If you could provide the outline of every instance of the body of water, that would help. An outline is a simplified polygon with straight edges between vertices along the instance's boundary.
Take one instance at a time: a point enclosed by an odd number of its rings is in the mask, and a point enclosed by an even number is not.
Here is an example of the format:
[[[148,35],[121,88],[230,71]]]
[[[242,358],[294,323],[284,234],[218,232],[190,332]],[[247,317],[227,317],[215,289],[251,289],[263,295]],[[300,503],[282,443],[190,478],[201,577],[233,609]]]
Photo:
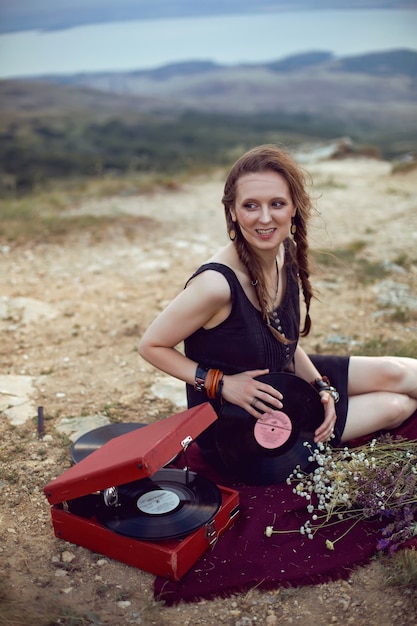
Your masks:
[[[352,10],[316,11],[287,12],[180,19],[138,21],[91,25],[61,31],[45,32],[32,31],[0,35],[0,78],[7,78],[47,74],[148,69],[175,62],[190,60],[209,60],[223,64],[254,63],[279,59],[294,54],[319,50],[333,52],[337,57],[398,48],[417,49],[417,10]]]

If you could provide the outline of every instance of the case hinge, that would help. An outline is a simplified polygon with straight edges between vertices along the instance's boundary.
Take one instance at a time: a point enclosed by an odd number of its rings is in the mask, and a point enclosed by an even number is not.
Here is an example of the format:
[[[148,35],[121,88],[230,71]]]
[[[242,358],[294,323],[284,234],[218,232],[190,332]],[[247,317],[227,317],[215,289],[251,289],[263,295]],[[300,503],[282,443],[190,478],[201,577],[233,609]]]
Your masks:
[[[214,519],[206,524],[206,538],[210,546],[214,545],[217,541],[218,537],[216,529],[216,524]]]

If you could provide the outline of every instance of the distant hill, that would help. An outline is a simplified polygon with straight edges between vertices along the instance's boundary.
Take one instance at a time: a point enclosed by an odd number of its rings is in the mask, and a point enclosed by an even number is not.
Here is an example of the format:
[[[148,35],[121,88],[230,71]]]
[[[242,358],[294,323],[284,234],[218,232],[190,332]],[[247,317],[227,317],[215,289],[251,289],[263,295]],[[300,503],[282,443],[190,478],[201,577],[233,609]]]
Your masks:
[[[170,78],[173,76],[188,76],[206,74],[224,68],[221,64],[218,64],[211,61],[185,61],[183,62],[171,63],[152,70],[139,70],[131,72],[131,75],[140,77],[141,76],[148,76],[155,80],[165,80]]]
[[[334,59],[334,55],[329,52],[308,52],[290,56],[283,59],[265,64],[265,67],[272,71],[283,72],[290,72],[299,70],[324,64],[325,63]]]
[[[225,66],[207,61],[192,61],[167,65],[151,70],[46,76],[25,81],[26,85],[46,84],[87,89],[90,101],[96,93],[97,107],[102,108],[108,93],[118,95],[118,106],[135,107],[135,97],[140,110],[155,110],[184,109],[214,113],[240,113],[283,112],[327,115],[384,124],[389,123],[409,124],[417,119],[416,101],[417,83],[417,52],[409,50],[394,50],[386,52],[339,58],[325,51],[300,54],[264,64]],[[86,101],[87,93],[83,93],[82,101]]]
[[[16,121],[38,117],[63,118],[73,115],[79,115],[90,116],[94,114],[99,117],[125,117],[131,114],[138,116],[152,111],[175,110],[175,105],[172,101],[169,106],[165,99],[144,96],[120,94],[100,91],[81,85],[42,81],[0,80],[0,126],[5,126],[11,119]],[[182,106],[178,105],[177,109],[182,110]]]
[[[368,75],[388,77],[393,76],[407,76],[414,79],[417,79],[417,53],[410,50],[397,50],[388,52],[372,53],[363,55],[344,58],[334,63],[334,68],[341,72],[366,74]]]
[[[205,79],[209,79],[211,73],[220,73],[232,76],[241,69],[252,74],[263,70],[282,73],[294,73],[312,69],[327,72],[333,71],[389,77],[401,75],[417,78],[417,52],[413,50],[400,49],[338,58],[332,53],[328,51],[313,51],[292,55],[281,59],[260,64],[223,65],[209,61],[194,60],[172,63],[153,69],[139,70],[123,72],[92,72],[80,74],[70,74],[39,77],[33,80],[49,80],[53,82],[71,84],[82,84],[94,87],[98,84],[102,87],[102,81],[114,77],[119,81],[124,77],[127,81],[131,78],[141,79],[142,78],[157,81],[204,75]],[[109,91],[122,89],[122,86],[115,90],[115,83],[109,82]]]

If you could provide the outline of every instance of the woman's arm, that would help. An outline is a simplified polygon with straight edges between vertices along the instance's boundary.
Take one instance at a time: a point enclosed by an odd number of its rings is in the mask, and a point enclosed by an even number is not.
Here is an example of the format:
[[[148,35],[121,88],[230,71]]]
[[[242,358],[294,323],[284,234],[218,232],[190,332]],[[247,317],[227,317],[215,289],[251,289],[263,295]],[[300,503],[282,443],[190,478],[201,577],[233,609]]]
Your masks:
[[[314,380],[322,376],[306,353],[298,343],[294,356],[295,374],[309,383]]]
[[[208,270],[195,277],[189,284],[154,321],[145,332],[139,343],[139,354],[158,369],[189,384],[194,384],[197,364],[179,351],[176,347],[200,327],[213,327],[229,314],[231,306],[230,288],[225,278],[217,272]],[[268,370],[253,370],[223,377],[222,395],[224,399],[243,408],[255,418],[261,417],[261,411],[267,411],[269,405],[282,409],[281,393],[273,387],[254,379],[258,376],[268,373]],[[252,405],[256,397],[258,401],[255,409]]]
[[[179,351],[176,347],[199,328],[209,325],[211,319],[223,308],[230,307],[230,289],[227,282],[221,274],[211,271],[206,271],[195,277],[189,284],[159,315],[147,329],[141,339],[139,345],[139,354],[156,368],[183,381],[191,384],[194,382],[197,363],[189,359]]]
[[[335,404],[332,395],[325,391],[321,391],[320,394],[322,402],[324,406],[325,417],[323,422],[315,432],[314,442],[322,442],[327,441],[333,433],[334,427],[336,420]],[[294,356],[295,374],[309,383],[322,377],[304,350],[298,344]]]

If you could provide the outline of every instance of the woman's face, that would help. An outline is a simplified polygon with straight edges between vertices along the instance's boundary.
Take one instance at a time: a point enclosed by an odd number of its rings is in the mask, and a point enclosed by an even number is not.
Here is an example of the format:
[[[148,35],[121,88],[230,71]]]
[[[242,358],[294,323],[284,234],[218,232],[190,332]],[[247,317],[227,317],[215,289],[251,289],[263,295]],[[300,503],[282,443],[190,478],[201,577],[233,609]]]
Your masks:
[[[236,196],[235,205],[230,210],[233,221],[238,223],[242,234],[250,245],[260,250],[267,250],[278,247],[289,235],[291,224],[291,219],[296,212],[287,182],[283,176],[271,170],[261,172],[244,174],[238,180],[236,186]]]

